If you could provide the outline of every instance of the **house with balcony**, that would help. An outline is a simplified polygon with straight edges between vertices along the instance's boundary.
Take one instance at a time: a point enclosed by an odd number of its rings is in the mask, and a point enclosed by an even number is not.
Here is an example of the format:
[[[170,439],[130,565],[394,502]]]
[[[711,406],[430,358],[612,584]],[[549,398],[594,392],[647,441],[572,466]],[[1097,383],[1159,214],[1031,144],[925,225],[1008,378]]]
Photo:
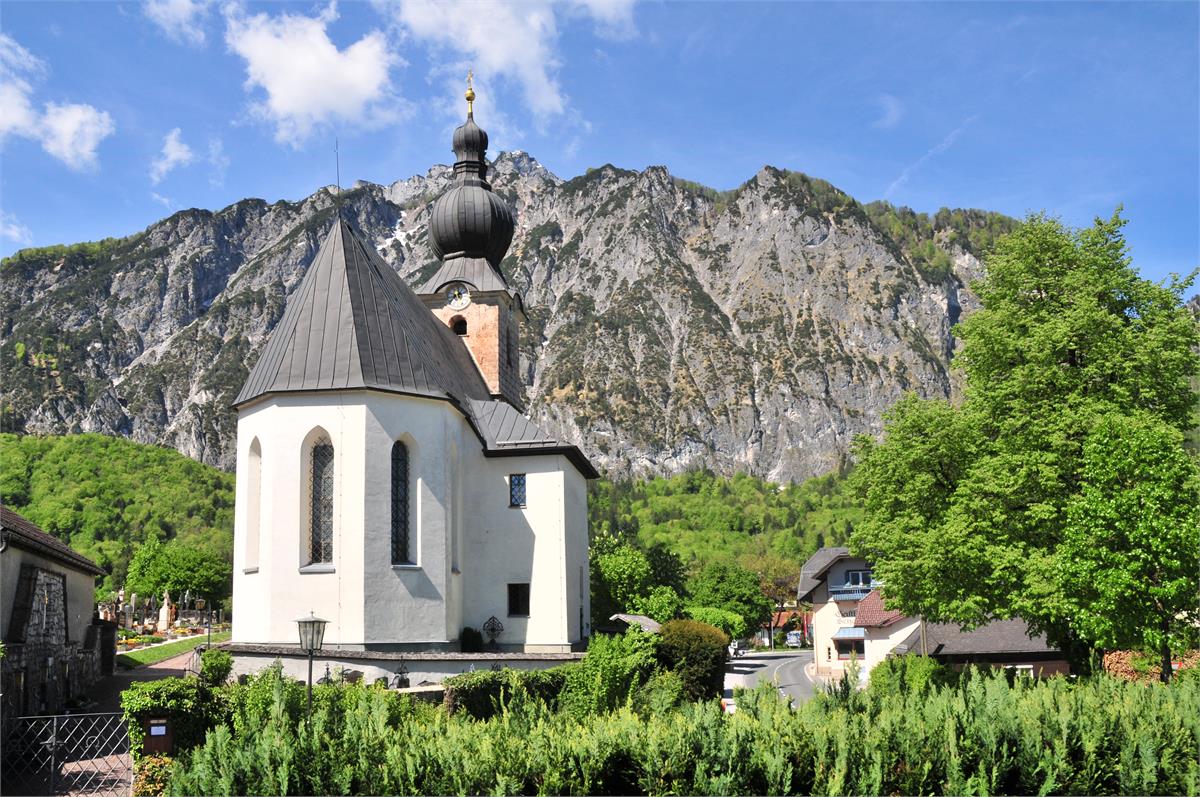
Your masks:
[[[864,559],[852,556],[846,547],[821,548],[802,567],[797,600],[812,602],[812,633],[815,665],[818,675],[839,678],[853,659],[858,662],[864,674],[884,658],[919,626],[921,620],[884,609],[879,583],[873,576],[871,565]]]
[[[839,678],[852,661],[857,661],[864,679],[873,667],[891,655],[928,655],[955,668],[973,664],[1008,668],[1037,677],[1070,672],[1063,654],[1049,645],[1044,635],[1031,634],[1023,620],[998,620],[968,631],[949,624],[927,622],[884,607],[883,584],[874,576],[871,562],[852,555],[846,547],[829,547],[818,550],[803,566],[798,587],[798,602],[812,602],[812,633],[816,674],[828,678]]]

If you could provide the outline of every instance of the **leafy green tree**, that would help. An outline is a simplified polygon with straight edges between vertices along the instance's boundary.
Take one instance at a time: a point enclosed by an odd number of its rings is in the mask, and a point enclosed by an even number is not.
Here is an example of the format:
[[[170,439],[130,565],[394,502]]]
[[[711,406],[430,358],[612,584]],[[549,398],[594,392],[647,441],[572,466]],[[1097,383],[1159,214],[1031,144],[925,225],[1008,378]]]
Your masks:
[[[1084,636],[1106,647],[1137,647],[1159,653],[1162,679],[1171,678],[1171,650],[1194,646],[1200,611],[1197,601],[1197,575],[1200,571],[1200,478],[1196,463],[1183,448],[1181,432],[1145,413],[1130,417],[1111,415],[1101,418],[1083,446],[1082,489],[1068,504],[1068,520],[1061,550],[1063,595]]]
[[[683,606],[683,599],[675,590],[668,586],[660,585],[652,588],[649,594],[639,598],[634,602],[633,607],[636,613],[645,615],[661,623],[677,618],[681,613]]]
[[[793,562],[775,555],[754,556],[743,557],[740,564],[746,569],[754,573],[759,579],[760,590],[771,601],[773,610],[768,626],[771,649],[775,647],[775,636],[774,613],[783,611],[785,603],[795,599],[799,581],[800,567]]]
[[[689,606],[682,611],[689,618],[718,628],[724,632],[732,639],[741,639],[746,637],[748,630],[744,620],[740,615],[723,609],[701,606]]]
[[[718,608],[731,612],[741,617],[748,631],[753,631],[769,618],[772,608],[772,601],[762,593],[758,575],[735,564],[713,563],[708,565],[693,577],[689,583],[690,598],[694,605]]]
[[[1160,285],[1140,278],[1127,258],[1119,214],[1076,232],[1045,216],[1031,216],[1016,232],[999,240],[987,262],[987,276],[974,286],[983,306],[956,328],[964,346],[957,362],[965,374],[965,399],[961,406],[909,397],[887,414],[883,440],[857,440],[855,483],[866,502],[866,515],[852,536],[852,550],[874,561],[877,575],[888,584],[889,604],[910,613],[971,626],[996,618],[1022,617],[1084,666],[1100,638],[1073,614],[1080,608],[1069,600],[1062,582],[1069,508],[1084,487],[1084,443],[1098,418],[1110,414],[1145,413],[1171,428],[1186,430],[1195,398],[1188,381],[1198,370],[1198,329],[1182,300],[1191,278]]]
[[[130,564],[126,585],[128,590],[143,595],[161,596],[164,590],[169,592],[173,600],[178,601],[185,592],[190,591],[193,595],[219,601],[231,594],[232,570],[227,560],[218,554],[191,546],[178,540],[161,543],[155,536],[139,547]]]

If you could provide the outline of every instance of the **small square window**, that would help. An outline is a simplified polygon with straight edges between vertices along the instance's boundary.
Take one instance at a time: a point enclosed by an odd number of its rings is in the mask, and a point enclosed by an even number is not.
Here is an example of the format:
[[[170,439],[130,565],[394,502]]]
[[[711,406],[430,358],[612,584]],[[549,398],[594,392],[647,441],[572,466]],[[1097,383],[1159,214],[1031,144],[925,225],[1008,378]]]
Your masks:
[[[509,476],[510,498],[510,507],[522,507],[526,506],[526,474],[512,474]]]
[[[508,616],[529,617],[530,597],[530,584],[526,583],[511,583],[507,585],[508,591]]]

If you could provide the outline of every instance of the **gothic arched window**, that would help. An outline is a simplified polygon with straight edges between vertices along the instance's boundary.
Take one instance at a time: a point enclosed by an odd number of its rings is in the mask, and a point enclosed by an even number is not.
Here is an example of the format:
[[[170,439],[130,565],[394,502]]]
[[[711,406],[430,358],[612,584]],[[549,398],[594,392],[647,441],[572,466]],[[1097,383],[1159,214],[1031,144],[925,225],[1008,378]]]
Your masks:
[[[260,441],[256,438],[252,441],[249,451],[248,497],[247,506],[244,570],[257,570],[259,563],[259,551],[261,516],[261,479],[262,455]]]
[[[391,556],[393,564],[409,564],[413,562],[410,551],[409,528],[409,461],[407,445],[397,440],[393,445],[391,453]]]
[[[333,555],[334,448],[328,437],[321,435],[312,441],[309,452],[307,473],[308,489],[308,563],[332,563]]]

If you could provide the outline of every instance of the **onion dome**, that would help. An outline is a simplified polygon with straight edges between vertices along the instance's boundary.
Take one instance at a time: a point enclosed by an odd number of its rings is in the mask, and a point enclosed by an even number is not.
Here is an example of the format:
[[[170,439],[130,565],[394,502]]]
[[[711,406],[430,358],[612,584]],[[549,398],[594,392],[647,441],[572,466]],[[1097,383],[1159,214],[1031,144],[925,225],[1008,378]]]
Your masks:
[[[454,166],[455,182],[434,204],[430,225],[430,242],[434,253],[443,260],[461,257],[484,258],[497,270],[511,243],[515,224],[513,212],[507,203],[492,191],[486,179],[487,170],[486,153],[488,138],[486,132],[476,124],[473,118],[473,103],[475,96],[469,77],[467,93],[468,113],[466,122],[455,130],[452,143],[456,161]]]

